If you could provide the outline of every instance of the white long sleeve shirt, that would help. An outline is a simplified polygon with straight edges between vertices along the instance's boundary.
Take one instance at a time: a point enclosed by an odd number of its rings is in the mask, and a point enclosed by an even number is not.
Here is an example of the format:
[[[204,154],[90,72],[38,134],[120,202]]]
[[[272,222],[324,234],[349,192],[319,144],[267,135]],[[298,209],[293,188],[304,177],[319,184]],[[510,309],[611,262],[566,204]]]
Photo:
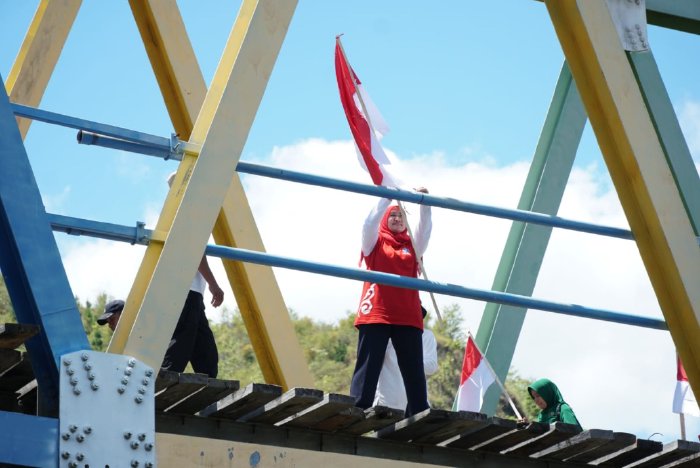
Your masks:
[[[363,225],[362,238],[362,252],[366,257],[371,253],[377,243],[379,235],[379,226],[384,214],[392,201],[388,199],[380,198],[377,204],[368,215]],[[418,225],[414,233],[414,247],[418,258],[422,257],[428,245],[432,229],[431,206],[420,205],[420,217]],[[409,221],[405,220],[406,224]]]
[[[373,406],[385,406],[396,409],[405,410],[407,405],[407,399],[403,381],[398,364],[396,352],[390,340],[385,355],[383,364],[378,383]],[[423,332],[422,338],[423,346],[423,363],[426,376],[434,374],[438,369],[436,340],[432,331],[426,328]]]

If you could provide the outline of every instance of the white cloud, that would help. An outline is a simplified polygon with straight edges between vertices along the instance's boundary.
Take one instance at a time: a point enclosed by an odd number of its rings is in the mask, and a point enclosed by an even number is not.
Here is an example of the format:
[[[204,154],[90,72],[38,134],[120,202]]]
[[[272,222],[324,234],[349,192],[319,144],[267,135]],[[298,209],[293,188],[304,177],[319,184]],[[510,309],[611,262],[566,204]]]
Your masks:
[[[65,186],[61,192],[54,195],[42,196],[42,201],[44,204],[46,211],[49,212],[59,214],[63,212],[63,208],[66,203],[69,199],[71,192],[71,186]]]
[[[125,151],[119,151],[116,160],[116,170],[118,175],[127,179],[135,183],[143,183],[151,171],[152,161],[148,161],[143,158],[134,157],[134,153],[129,153]]]
[[[125,298],[128,294],[137,271],[145,248],[141,246],[98,239],[84,240],[80,238],[70,237],[59,242],[64,265],[74,294],[82,301],[95,299],[98,295],[104,292],[113,298]]]
[[[557,383],[586,427],[631,432],[645,439],[653,432],[663,432],[665,441],[678,437],[678,419],[670,410],[675,379],[674,349],[669,333],[531,310],[525,321],[513,363],[523,377],[549,377]],[[254,176],[244,176],[245,191],[268,253],[353,268],[358,265],[361,222],[375,202],[372,197]],[[633,242],[561,230],[554,230],[533,296],[543,299],[641,315],[660,317],[659,307]],[[424,260],[431,280],[490,290],[509,228],[510,221],[433,208],[433,236]],[[429,187],[431,194],[502,207],[515,208],[530,164],[523,162],[498,167],[489,157],[481,163],[450,164],[437,152],[397,164],[392,170],[409,183]],[[116,297],[127,295],[144,249],[102,241],[82,240],[63,248],[64,261],[75,295],[90,299],[103,290]],[[319,320],[334,321],[357,306],[361,283],[282,269],[274,269],[287,305],[298,313]],[[288,146],[275,148],[264,163],[281,168],[369,184],[369,176],[360,169],[350,141],[327,142],[316,138]],[[608,178],[593,167],[574,169],[559,214],[568,218],[623,227],[627,225],[615,193],[610,191]],[[477,301],[437,295],[438,305],[460,304],[467,328],[476,331],[485,304]],[[221,283],[227,283],[219,260],[213,260],[214,271]],[[158,208],[145,207],[150,228],[156,220]],[[230,289],[226,287],[226,306],[235,307]],[[425,304],[431,300],[421,292]],[[409,205],[409,214],[418,210]],[[689,433],[695,430],[691,419]]]

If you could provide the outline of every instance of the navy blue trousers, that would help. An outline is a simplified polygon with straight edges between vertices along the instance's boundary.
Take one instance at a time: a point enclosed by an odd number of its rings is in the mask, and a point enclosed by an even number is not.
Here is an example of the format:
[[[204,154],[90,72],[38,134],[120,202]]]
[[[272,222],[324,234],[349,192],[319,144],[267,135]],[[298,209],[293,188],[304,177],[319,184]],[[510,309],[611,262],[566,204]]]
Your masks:
[[[422,344],[422,330],[409,326],[382,324],[367,324],[358,326],[359,331],[356,364],[351,384],[350,395],[355,398],[355,406],[365,409],[372,406],[380,373],[382,368],[384,357],[389,339],[395,348],[408,402],[406,412],[407,417],[420,412],[428,408],[426,380],[424,372]]]
[[[218,373],[218,351],[214,337],[209,325],[205,312],[205,307],[202,294],[190,290],[164,358],[162,368],[177,372],[183,372],[190,361],[194,372],[206,374],[214,379]]]

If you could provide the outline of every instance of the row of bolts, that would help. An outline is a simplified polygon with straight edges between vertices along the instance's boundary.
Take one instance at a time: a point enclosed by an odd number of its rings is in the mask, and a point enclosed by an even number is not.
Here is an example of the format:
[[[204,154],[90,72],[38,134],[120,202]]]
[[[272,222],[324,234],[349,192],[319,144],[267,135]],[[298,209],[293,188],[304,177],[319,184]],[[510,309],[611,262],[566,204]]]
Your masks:
[[[95,374],[91,372],[92,366],[88,361],[89,357],[87,353],[83,353],[81,358],[85,363],[83,367],[88,373],[88,380],[93,381],[90,386],[94,392],[100,387],[95,381]],[[78,379],[72,375],[76,372],[69,367],[71,363],[71,359],[65,359],[63,362],[67,369],[67,373],[70,377],[70,382],[74,389],[73,391],[76,396],[81,393],[80,389],[76,387]],[[135,359],[128,360],[128,368],[124,370],[125,376],[121,381],[122,386],[117,389],[120,394],[124,393],[128,378],[132,374],[132,369],[136,363]],[[135,451],[146,438],[146,434],[142,433],[137,436],[138,440],[133,440],[129,446]],[[85,439],[85,435],[89,435],[92,431],[91,426],[86,426],[83,430],[83,434],[78,434],[76,437],[77,442],[82,443]],[[63,440],[69,440],[72,434],[77,431],[77,425],[70,425],[67,432],[62,435]],[[135,397],[136,403],[142,403],[145,387],[139,387],[138,391],[140,394]],[[142,381],[142,385],[148,385],[151,381],[147,378],[152,376],[153,371],[149,368],[145,373],[146,377]],[[153,450],[153,443],[146,443],[143,448],[147,451]],[[70,458],[70,453],[67,451],[63,451],[60,456],[66,460]],[[76,455],[76,460],[80,461],[84,460],[85,454],[78,452]],[[126,440],[131,439],[132,433],[127,431],[123,435]],[[138,467],[140,463],[136,460],[132,460],[130,464],[133,467]],[[77,468],[78,464],[72,460],[68,465],[71,468]],[[153,468],[153,462],[146,462],[144,466],[147,468]]]

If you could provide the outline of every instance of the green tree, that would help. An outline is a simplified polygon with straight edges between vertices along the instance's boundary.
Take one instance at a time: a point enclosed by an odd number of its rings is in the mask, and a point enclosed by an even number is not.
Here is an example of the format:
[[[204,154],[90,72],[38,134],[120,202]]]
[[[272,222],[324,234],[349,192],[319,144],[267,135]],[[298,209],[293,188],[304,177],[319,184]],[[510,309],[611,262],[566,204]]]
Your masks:
[[[4,279],[0,274],[0,323],[11,323],[16,322],[16,320],[14,312],[5,283]]]
[[[105,351],[108,345],[112,335],[112,331],[108,327],[97,324],[97,319],[103,313],[106,303],[113,299],[104,293],[99,294],[94,303],[88,300],[83,305],[76,296],[76,303],[81,316],[82,323],[87,335],[88,340],[93,350],[100,351]]]
[[[350,381],[354,370],[357,333],[354,327],[355,313],[347,312],[345,317],[339,321],[337,325],[315,322],[307,318],[298,319],[294,318],[296,332],[308,363],[317,388],[322,389],[327,392],[344,393],[349,393]]]
[[[219,370],[218,379],[239,380],[242,386],[252,382],[263,382],[262,374],[242,318],[238,311],[233,312],[225,309],[222,314],[221,323],[211,324],[212,330],[215,336],[219,353]]]

